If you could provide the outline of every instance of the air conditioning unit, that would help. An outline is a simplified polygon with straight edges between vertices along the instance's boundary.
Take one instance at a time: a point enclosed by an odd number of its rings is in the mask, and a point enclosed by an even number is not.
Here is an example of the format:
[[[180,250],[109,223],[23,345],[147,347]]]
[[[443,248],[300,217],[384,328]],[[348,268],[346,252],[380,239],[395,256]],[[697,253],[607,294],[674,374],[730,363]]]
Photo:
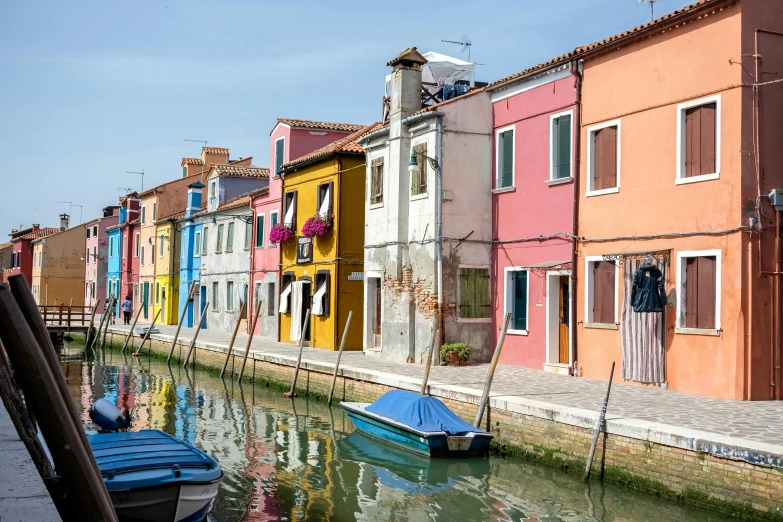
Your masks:
[[[783,211],[783,189],[773,189],[771,193],[768,196],[770,202],[776,211]]]

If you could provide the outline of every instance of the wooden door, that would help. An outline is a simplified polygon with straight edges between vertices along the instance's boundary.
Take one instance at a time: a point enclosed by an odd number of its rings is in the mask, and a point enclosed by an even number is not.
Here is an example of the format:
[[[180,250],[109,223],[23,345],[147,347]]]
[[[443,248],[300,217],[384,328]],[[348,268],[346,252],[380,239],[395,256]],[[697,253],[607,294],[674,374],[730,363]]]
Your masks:
[[[374,278],[375,309],[373,330],[374,338],[374,347],[380,347],[381,333],[381,278]]]
[[[559,364],[570,364],[569,349],[569,341],[570,337],[569,326],[569,313],[570,309],[569,290],[569,278],[566,276],[560,276],[559,293]]]

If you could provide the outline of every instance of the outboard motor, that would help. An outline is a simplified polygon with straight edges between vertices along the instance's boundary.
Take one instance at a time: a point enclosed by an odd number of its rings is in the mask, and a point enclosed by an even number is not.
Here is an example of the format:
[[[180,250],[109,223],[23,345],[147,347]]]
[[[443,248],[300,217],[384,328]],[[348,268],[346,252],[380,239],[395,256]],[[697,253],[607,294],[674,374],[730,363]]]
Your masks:
[[[89,411],[89,415],[93,422],[106,431],[115,432],[119,430],[130,426],[130,418],[127,411],[123,412],[116,405],[105,399],[100,399],[93,404]]]

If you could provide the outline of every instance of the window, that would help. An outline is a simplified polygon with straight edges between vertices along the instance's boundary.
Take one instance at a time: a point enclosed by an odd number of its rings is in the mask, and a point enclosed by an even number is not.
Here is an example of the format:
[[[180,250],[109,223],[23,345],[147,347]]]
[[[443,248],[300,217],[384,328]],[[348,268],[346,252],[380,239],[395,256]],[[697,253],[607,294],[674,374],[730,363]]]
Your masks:
[[[296,279],[294,272],[285,272],[282,277],[282,282],[279,306],[279,312],[285,314],[290,312],[291,297],[290,296],[292,288],[292,284]]]
[[[264,226],[265,214],[259,214],[256,218],[256,247],[258,248],[263,247],[264,230]]]
[[[318,214],[325,219],[329,218],[333,213],[333,182],[329,182],[318,185],[317,191],[317,204]]]
[[[140,246],[140,234],[141,233],[137,232],[134,237],[134,256],[138,258],[140,254],[139,250]]]
[[[155,287],[155,304],[158,305],[159,305],[160,299],[160,283],[158,282],[156,282]]]
[[[150,246],[150,264],[154,265],[155,248],[155,244],[153,242]]]
[[[146,222],[146,206],[142,206],[141,213],[141,223],[143,226]]]
[[[284,198],[284,207],[285,211],[284,216],[284,225],[289,228],[296,230],[297,198],[297,191],[294,191],[285,193]]]
[[[141,248],[140,261],[140,265],[143,266],[144,266],[145,246],[142,245]]]
[[[677,176],[676,183],[680,184],[719,178],[720,166],[720,94],[684,103],[678,105],[677,138],[678,142],[677,157]]]
[[[459,317],[462,319],[490,319],[490,289],[489,268],[460,268],[460,280]]]
[[[677,285],[679,296],[677,304],[678,328],[713,330],[720,330],[720,278],[721,271],[720,260],[721,250],[716,250],[703,251],[678,252],[678,262]]]
[[[585,294],[586,298],[586,322],[599,324],[616,325],[617,321],[617,306],[616,301],[619,270],[613,261],[604,261],[602,257],[586,257],[586,272],[587,290]]]
[[[550,181],[566,179],[573,177],[571,168],[572,162],[572,111],[571,111],[550,116],[551,126],[550,151],[551,155],[550,172]]]
[[[527,335],[528,331],[528,326],[527,322],[528,314],[529,273],[528,270],[512,267],[505,268],[505,313],[511,313],[511,321],[509,325],[508,333],[515,334]]]
[[[86,230],[86,238],[89,239],[90,239],[90,229],[91,231],[90,227],[87,227]]]
[[[274,173],[275,177],[279,176],[282,170],[282,166],[284,162],[284,156],[285,138],[280,138],[275,141],[275,171]]]
[[[203,255],[207,255],[208,241],[208,228],[204,226],[203,230],[202,247],[201,254]]]
[[[267,316],[274,316],[275,312],[275,308],[274,304],[276,295],[275,284],[274,282],[267,284],[267,304],[266,302],[267,310]]]
[[[123,252],[127,252],[127,236],[126,233],[123,237],[122,249],[120,253],[120,255],[124,255]]]
[[[320,270],[316,272],[314,284],[315,294],[313,295],[312,314],[318,316],[329,316],[330,312],[331,280],[330,272],[327,270]]]
[[[250,249],[252,241],[252,234],[253,228],[252,221],[245,223],[245,232],[244,249],[246,250]]]
[[[618,192],[620,184],[620,120],[615,120],[588,128],[588,142],[587,159],[588,179],[587,196],[591,196]]]
[[[217,182],[216,181],[212,181],[209,185],[209,196],[210,198],[214,198],[216,194],[216,186]]]
[[[278,222],[278,211],[276,210],[270,212],[270,229],[275,226]],[[274,243],[272,243],[270,238],[269,245],[274,247]]]
[[[197,232],[195,233],[194,246],[194,256],[198,257],[200,255],[201,251],[201,232]]]
[[[495,188],[498,189],[510,188],[514,186],[514,162],[515,156],[514,127],[512,126],[503,129],[499,129],[496,133],[496,181]]]
[[[164,249],[164,240],[165,236],[161,234],[159,237],[159,243],[158,247],[159,257],[161,258],[163,257]]]
[[[228,280],[226,288],[226,311],[234,311],[234,283]]]
[[[232,221],[228,223],[228,227],[226,241],[226,245],[225,252],[233,252],[234,234],[234,222]]]
[[[218,294],[219,290],[219,286],[218,282],[213,282],[212,287],[212,310],[214,311],[218,311],[219,309],[219,298]]]
[[[413,152],[416,156],[419,170],[411,173],[411,196],[426,194],[427,190],[428,173],[429,163],[427,159],[427,143],[421,143],[413,147]]]
[[[380,157],[373,160],[371,164],[370,202],[370,205],[379,205],[383,203],[383,170],[384,158]]]
[[[97,246],[93,246],[93,263],[96,263],[98,260],[97,250]],[[39,256],[39,267],[40,265],[40,254]]]
[[[86,264],[90,264],[90,251],[89,246],[86,251],[85,260]],[[34,266],[37,266],[36,256],[34,253]]]
[[[112,258],[114,257],[114,239],[112,236],[109,241],[109,257]]]
[[[187,177],[187,168],[186,166],[182,166],[182,176],[183,178]]]
[[[155,222],[156,220],[156,202],[153,202],[152,211],[152,221]]]
[[[222,224],[218,225],[217,234],[217,238],[215,252],[218,253],[222,251],[222,247],[224,226],[225,225]]]

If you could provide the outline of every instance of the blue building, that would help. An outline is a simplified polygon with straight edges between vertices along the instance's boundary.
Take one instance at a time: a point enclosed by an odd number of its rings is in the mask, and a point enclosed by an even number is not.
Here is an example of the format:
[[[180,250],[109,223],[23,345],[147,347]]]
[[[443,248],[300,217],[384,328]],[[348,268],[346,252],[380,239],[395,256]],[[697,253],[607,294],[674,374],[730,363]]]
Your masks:
[[[194,223],[191,217],[202,210],[202,193],[204,186],[200,181],[188,186],[188,201],[185,218],[177,223],[181,228],[181,241],[179,285],[179,308],[180,314],[184,307],[187,307],[183,323],[183,327],[193,327],[201,312],[201,301],[199,281],[200,269],[200,256],[202,248],[202,225]],[[187,303],[190,287],[194,280],[196,284],[196,294],[193,301]],[[194,303],[200,303],[194,311]],[[205,321],[203,328],[207,326]]]
[[[125,208],[120,208],[120,223],[106,229],[107,239],[107,278],[106,293],[107,297],[112,294],[117,300],[115,307],[115,315],[119,315],[119,305],[122,299],[121,292],[121,263],[122,255],[121,250],[122,246],[121,235],[121,228],[125,215]]]

